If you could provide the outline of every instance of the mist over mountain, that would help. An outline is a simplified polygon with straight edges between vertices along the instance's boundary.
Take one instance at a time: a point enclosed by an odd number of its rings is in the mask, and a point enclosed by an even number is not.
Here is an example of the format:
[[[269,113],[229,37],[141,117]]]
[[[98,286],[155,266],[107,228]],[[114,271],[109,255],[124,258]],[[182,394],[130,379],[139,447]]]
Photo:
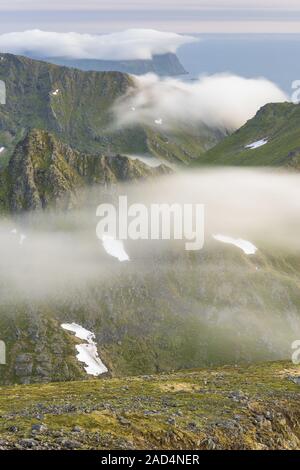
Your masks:
[[[65,33],[42,31],[37,29],[20,32],[13,32],[0,35],[0,48],[2,52],[10,53],[20,55],[25,55],[28,53],[35,57],[66,57],[74,59],[81,59],[116,60],[120,61],[125,60],[150,60],[156,55],[162,55],[170,53],[175,54],[178,48],[184,44],[190,43],[199,41],[196,37],[168,32],[163,32],[151,29],[133,29],[107,34],[98,35],[74,33],[74,32]]]
[[[176,56],[176,50],[183,44],[198,41],[192,36],[181,35],[148,29],[133,29],[106,35],[95,35],[72,33],[59,33],[36,30],[4,34],[0,35],[0,50],[4,52],[27,56],[33,58],[47,61],[59,65],[67,66],[89,71],[117,71],[139,75],[151,72],[163,76],[173,76],[187,73]]]
[[[283,167],[299,171],[300,143],[299,133],[300,119],[300,108],[299,104],[287,103],[268,104],[260,109],[255,116],[239,129],[221,143],[210,150],[197,160],[197,164],[222,166],[224,165],[255,166],[259,167],[264,166]]]
[[[261,171],[216,170],[162,176],[140,182],[128,181],[125,185],[113,180],[109,185],[82,188],[81,204],[68,211],[58,209],[25,213],[3,219],[0,229],[2,266],[0,272],[1,298],[1,328],[5,331],[8,348],[9,366],[1,377],[1,383],[80,379],[86,377],[85,369],[78,364],[74,350],[76,342],[68,332],[61,329],[60,324],[74,322],[94,332],[100,356],[111,375],[141,374],[210,365],[287,358],[293,341],[300,331],[299,314],[299,277],[297,266],[299,255],[299,224],[294,224],[299,208],[299,175]],[[97,221],[95,208],[101,201],[117,203],[118,194],[127,194],[129,203],[138,201],[149,205],[155,193],[157,200],[165,203],[202,201],[205,205],[205,248],[197,252],[185,252],[183,243],[176,241],[127,240],[124,244],[130,260],[123,264],[107,253],[95,232]],[[235,246],[225,244],[212,237],[217,232],[251,241],[258,249],[252,256]],[[24,234],[25,239],[20,245],[19,234]],[[273,203],[280,192],[280,203]],[[260,200],[260,209],[257,208],[256,200]]]
[[[90,153],[102,152],[111,155],[118,153],[139,155],[150,154],[162,159],[175,162],[187,162],[218,142],[224,135],[224,131],[202,124],[183,128],[177,124],[167,132],[159,125],[159,116],[149,125],[145,125],[141,122],[124,127],[117,126],[113,110],[114,103],[136,85],[134,77],[118,72],[85,72],[9,54],[2,54],[0,64],[0,79],[5,82],[7,98],[5,105],[0,107],[0,140],[8,158],[16,144],[32,128],[42,129],[54,133],[57,137],[77,150]]]
[[[236,73],[223,69],[206,76],[198,60],[199,75],[174,78],[186,72],[176,56],[185,48],[197,46],[195,37],[152,30],[133,30],[103,35],[33,30],[0,35],[0,79],[6,95],[1,97],[0,114],[0,380],[0,449],[125,449],[142,448],[219,449],[228,448],[283,449],[299,447],[299,371],[295,365],[300,357],[300,271],[300,201],[300,109],[268,75]]]

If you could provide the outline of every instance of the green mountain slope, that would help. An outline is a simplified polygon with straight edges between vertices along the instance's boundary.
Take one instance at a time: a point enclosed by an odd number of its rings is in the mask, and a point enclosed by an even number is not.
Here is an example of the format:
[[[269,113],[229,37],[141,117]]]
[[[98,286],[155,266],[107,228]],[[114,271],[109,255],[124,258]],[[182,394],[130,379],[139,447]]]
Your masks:
[[[276,104],[269,104],[260,109],[254,118],[247,122],[244,126],[210,150],[199,157],[196,164],[215,165],[268,166],[284,166],[299,169],[300,165],[300,105],[296,105],[291,103],[278,103]],[[252,149],[244,147],[265,138],[269,142],[258,148]]]
[[[209,450],[218,449],[245,450],[300,449],[300,423],[299,402],[300,396],[299,369],[289,363],[279,363],[185,371],[162,375],[100,381],[88,381],[59,384],[1,387],[0,402],[0,449],[20,449],[25,450],[60,449],[174,449]]]
[[[14,140],[31,128],[38,128],[52,131],[62,139],[80,150],[91,151],[108,148],[109,139],[104,130],[109,125],[109,108],[114,100],[123,94],[132,83],[129,76],[117,72],[111,73],[87,73],[8,54],[3,54],[0,64],[0,79],[6,83],[6,104],[0,107],[1,137],[6,138],[3,142],[9,144],[9,139]],[[129,144],[132,136],[120,133],[114,136],[114,149],[119,148],[124,141]],[[136,142],[136,146],[141,149],[145,143]],[[59,94],[53,94],[57,89]]]
[[[6,104],[0,106],[0,145],[7,149],[1,155],[0,164],[4,165],[16,143],[32,128],[42,129],[53,133],[67,144],[82,152],[113,154],[119,153],[136,154],[153,153],[152,141],[157,142],[162,139],[169,141],[168,160],[187,162],[218,142],[222,136],[214,129],[201,133],[175,131],[166,135],[158,129],[154,130],[138,126],[120,130],[114,129],[114,118],[110,109],[115,101],[134,85],[133,79],[128,75],[118,72],[85,72],[9,54],[1,54],[0,69],[0,79],[6,83]],[[156,145],[155,154],[164,158],[165,152],[160,152],[160,146]]]
[[[128,243],[127,248],[131,261],[127,263],[120,263],[107,255],[96,239],[92,249],[86,251],[86,260],[94,259],[94,279],[72,284],[58,269],[55,276],[57,286],[49,290],[54,281],[47,281],[46,295],[39,296],[43,290],[43,282],[30,273],[40,267],[36,260],[31,260],[31,269],[15,261],[19,279],[26,275],[26,282],[29,286],[28,293],[12,283],[6,269],[1,271],[0,284],[2,299],[0,306],[0,332],[7,345],[7,365],[0,369],[0,383],[33,383],[42,381],[79,379],[86,375],[82,364],[75,366],[76,344],[72,333],[62,330],[59,324],[75,322],[95,333],[99,353],[111,376],[144,374],[221,364],[231,364],[264,360],[286,359],[291,356],[291,345],[300,335],[299,311],[300,307],[300,276],[287,257],[272,262],[272,257],[260,253],[249,258],[234,247],[225,247],[213,242],[199,253],[193,254],[176,251],[159,255],[153,251],[148,254],[136,250]],[[57,236],[65,231],[63,227],[55,232]],[[69,232],[67,236],[75,238],[77,234]],[[37,296],[30,294],[36,286]],[[39,277],[45,276],[43,268]]]
[[[121,155],[107,157],[102,155],[95,155],[79,152],[64,144],[51,134],[45,131],[37,130],[31,130],[24,139],[18,143],[7,167],[0,172],[1,187],[0,192],[0,202],[3,210],[14,212],[32,209],[44,209],[48,207],[65,207],[69,208],[75,205],[79,197],[79,190],[87,186],[112,184],[118,182],[136,180],[161,174],[170,171],[162,165],[156,168],[152,168],[137,160],[132,160]]]

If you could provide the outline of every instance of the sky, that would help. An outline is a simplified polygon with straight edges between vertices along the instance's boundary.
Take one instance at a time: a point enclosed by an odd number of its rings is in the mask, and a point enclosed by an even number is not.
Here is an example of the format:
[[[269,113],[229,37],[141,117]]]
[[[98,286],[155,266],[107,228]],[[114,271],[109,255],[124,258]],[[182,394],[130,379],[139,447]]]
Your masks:
[[[36,28],[51,31],[67,32],[72,31],[94,33],[111,32],[131,28],[151,28],[167,31],[195,33],[300,33],[300,0],[234,0],[170,0],[112,0],[108,1],[90,0],[53,0],[49,2],[44,2],[40,0],[0,0],[0,33]]]

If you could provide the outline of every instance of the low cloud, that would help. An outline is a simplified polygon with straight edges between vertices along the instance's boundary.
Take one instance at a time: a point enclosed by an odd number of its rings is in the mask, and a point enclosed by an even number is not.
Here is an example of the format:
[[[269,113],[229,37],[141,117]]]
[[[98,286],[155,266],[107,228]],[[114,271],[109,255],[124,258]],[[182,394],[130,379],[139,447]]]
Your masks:
[[[288,100],[286,94],[275,84],[265,78],[249,79],[229,74],[218,74],[210,76],[204,76],[194,81],[185,81],[169,78],[160,78],[152,73],[139,77],[135,77],[136,87],[132,89],[115,104],[114,110],[117,126],[125,127],[137,124],[142,124],[161,128],[165,130],[171,130],[177,126],[190,128],[191,125],[204,124],[208,126],[234,131],[255,115],[259,108],[270,102],[282,102]]]
[[[99,35],[83,34],[72,32],[67,33],[47,32],[36,29],[22,32],[13,32],[0,35],[0,51],[10,53],[28,55],[36,57],[64,57],[80,59],[124,60],[145,59],[151,59],[155,54],[174,53],[182,45],[200,40],[190,36],[182,35],[170,32],[162,32],[150,29],[132,29],[105,35]]]
[[[299,237],[300,233],[300,175],[273,170],[225,168],[206,169],[202,169],[168,175],[148,182],[132,183],[112,187],[110,195],[107,189],[103,192],[89,188],[86,194],[86,204],[78,209],[65,212],[39,212],[26,214],[13,220],[0,218],[0,283],[1,291],[0,306],[18,296],[29,298],[46,298],[54,293],[57,298],[68,296],[68,291],[83,289],[88,285],[110,283],[113,288],[120,273],[130,276],[134,271],[141,279],[153,269],[153,256],[158,260],[159,269],[169,266],[171,253],[176,253],[178,265],[184,268],[186,256],[185,241],[135,240],[124,240],[124,248],[132,261],[122,264],[107,252],[101,241],[96,237],[96,227],[100,219],[96,215],[96,207],[104,201],[117,204],[117,195],[128,195],[128,204],[144,204],[149,208],[151,203],[162,204],[205,204],[205,249],[212,253],[212,257],[203,260],[203,269],[211,267],[210,260],[216,263],[216,273],[218,270],[219,256],[213,257],[213,252],[223,250],[243,257],[243,253],[238,249],[213,240],[212,235],[220,234],[237,239],[248,240],[257,247],[260,255],[267,256],[298,260],[300,255]],[[27,236],[20,244],[20,234]],[[234,268],[235,258],[228,263]]]

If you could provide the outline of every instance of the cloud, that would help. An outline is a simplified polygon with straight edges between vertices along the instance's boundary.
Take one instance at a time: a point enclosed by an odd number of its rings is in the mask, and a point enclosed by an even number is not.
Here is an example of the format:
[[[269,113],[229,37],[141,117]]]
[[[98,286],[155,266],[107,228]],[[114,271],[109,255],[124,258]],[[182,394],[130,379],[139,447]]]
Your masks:
[[[81,208],[66,212],[38,212],[25,214],[18,220],[0,219],[0,281],[1,289],[0,306],[20,295],[30,299],[41,298],[54,294],[56,298],[66,298],[78,289],[84,290],[87,285],[95,286],[95,281],[100,286],[110,281],[111,288],[118,286],[118,276],[127,272],[130,280],[134,272],[142,279],[153,270],[153,257],[160,260],[160,268],[169,268],[167,254],[173,249],[182,267],[186,266],[185,255],[185,241],[124,240],[124,248],[130,256],[131,262],[121,264],[108,254],[97,238],[95,232],[99,218],[95,217],[95,208],[104,200],[115,205],[118,195],[128,195],[128,204],[144,204],[149,209],[151,204],[205,204],[205,249],[222,250],[228,248],[213,241],[212,234],[226,234],[236,239],[240,238],[251,241],[263,254],[271,253],[283,260],[285,255],[297,260],[300,255],[299,237],[300,233],[300,175],[276,170],[231,168],[215,168],[198,170],[194,168],[192,171],[178,172],[159,178],[137,183],[132,182],[103,189],[89,187],[79,199],[87,201]],[[19,245],[19,235],[24,232],[27,236],[23,245]],[[235,262],[234,258],[226,261],[234,268]],[[206,258],[207,270],[211,258]],[[11,233],[16,227],[18,234]],[[217,255],[214,262],[220,262]]]
[[[58,10],[58,11],[71,9],[74,10],[101,11],[109,9],[114,10],[131,10],[135,9],[150,10],[155,8],[160,9],[182,9],[182,0],[152,0],[151,4],[148,0],[131,0],[124,2],[124,0],[112,0],[108,3],[95,0],[87,0],[84,2],[81,0],[72,0],[71,5],[69,0],[53,0],[49,3],[43,2],[39,0],[12,0],[0,6],[0,11],[15,10],[43,10],[49,11]],[[254,9],[274,9],[278,8],[283,9],[299,9],[299,0],[286,0],[283,5],[282,0],[186,0],[184,4],[184,9],[204,9],[241,9],[245,8]]]
[[[248,120],[254,116],[260,107],[270,102],[281,102],[289,100],[284,92],[276,85],[270,81],[263,78],[249,79],[229,74],[219,74],[201,77],[197,80],[185,82],[177,79],[166,78],[162,79],[153,74],[149,74],[139,77],[135,77],[136,88],[132,88],[128,93],[115,103],[113,110],[116,118],[116,126],[125,127],[137,124],[142,124],[170,130],[177,126],[186,127],[203,123],[210,127],[216,127],[220,129],[234,130],[240,127]]]
[[[174,52],[182,45],[200,40],[192,37],[169,32],[162,32],[151,29],[132,29],[105,35],[99,35],[83,34],[72,32],[67,33],[47,32],[36,29],[22,32],[13,32],[0,35],[0,51],[9,53],[29,55],[37,57],[67,57],[81,59],[129,60],[138,59],[151,59],[153,55]]]

